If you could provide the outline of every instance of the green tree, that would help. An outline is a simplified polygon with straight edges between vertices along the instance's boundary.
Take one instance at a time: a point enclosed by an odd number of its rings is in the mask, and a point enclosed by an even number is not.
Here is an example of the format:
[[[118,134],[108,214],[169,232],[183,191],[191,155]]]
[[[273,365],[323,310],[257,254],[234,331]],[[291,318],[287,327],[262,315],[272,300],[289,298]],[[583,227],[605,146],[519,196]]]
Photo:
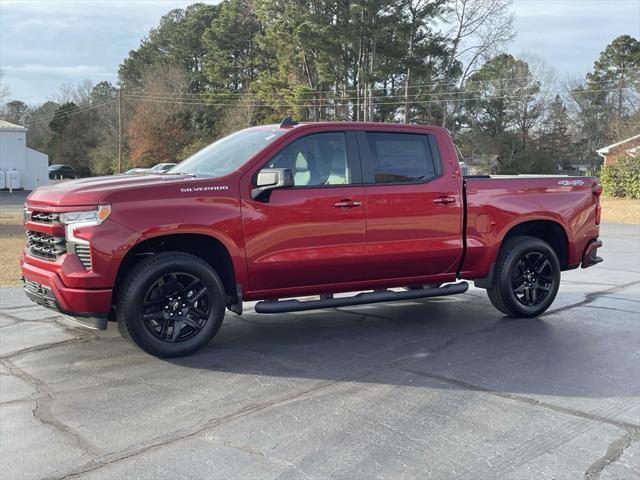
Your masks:
[[[547,115],[543,127],[543,134],[541,139],[542,145],[542,149],[548,157],[565,171],[569,170],[572,159],[572,139],[569,130],[569,117],[567,109],[559,95],[556,95],[554,99],[549,106]]]
[[[470,119],[472,128],[477,129],[477,133],[486,135],[494,145],[492,153],[499,155],[504,172],[520,171],[522,166],[518,164],[518,159],[525,154],[532,129],[538,121],[543,111],[543,104],[539,96],[541,83],[533,77],[527,62],[515,58],[508,54],[500,54],[487,62],[471,77],[464,87],[470,91],[466,107],[466,113]]]
[[[313,2],[305,0],[293,0],[285,2],[274,2],[267,0],[257,0],[256,5],[256,12],[264,30],[256,38],[261,49],[266,52],[265,67],[258,77],[256,90],[260,98],[268,104],[284,105],[274,109],[278,117],[290,112],[301,118],[325,118],[327,109],[321,105],[327,101],[319,92],[328,90],[333,86],[336,79],[336,59],[340,50],[335,35],[337,4],[330,2]]]
[[[87,134],[91,136],[93,146],[88,153],[88,162],[92,174],[104,175],[113,173],[117,171],[118,147],[118,89],[106,80],[95,85],[89,93],[89,103],[97,109],[92,114],[92,121]]]
[[[398,16],[402,37],[401,43],[405,48],[406,53],[402,56],[402,67],[404,75],[404,99],[403,117],[405,122],[415,121],[413,114],[413,103],[410,94],[418,91],[417,86],[421,83],[428,84],[439,78],[444,80],[444,63],[447,56],[443,39],[435,35],[429,26],[442,13],[443,1],[412,0],[406,0],[400,3],[400,9]],[[436,74],[439,69],[442,75]]]
[[[119,67],[119,78],[125,88],[133,89],[142,87],[143,78],[145,73],[150,67],[167,64],[180,66],[189,76],[191,92],[204,91],[207,85],[203,70],[206,49],[202,41],[202,37],[205,31],[211,24],[217,13],[218,7],[214,5],[195,3],[184,9],[176,9],[172,10],[161,18],[158,27],[152,29],[147,37],[143,39],[138,49],[130,51],[128,56]]]
[[[77,111],[77,105],[73,102],[65,102],[57,107],[54,117],[49,124],[51,131],[58,136],[62,135],[64,131],[70,120],[70,116]]]
[[[28,129],[27,142],[27,146],[36,150],[43,152],[48,152],[48,147],[51,141],[53,133],[50,128],[48,119],[52,119],[59,106],[56,102],[48,101],[29,112],[29,117],[27,123]]]
[[[6,103],[4,110],[3,116],[5,120],[11,123],[24,126],[26,122],[26,118],[28,113],[28,105],[20,100],[13,100]]]
[[[570,101],[568,105],[572,119],[576,126],[577,133],[576,144],[581,162],[590,164],[594,169],[601,164],[601,158],[597,155],[596,150],[608,144],[621,140],[627,136],[637,132],[637,116],[640,111],[640,42],[626,34],[613,40],[605,49],[594,63],[593,71],[589,73],[584,81],[574,80],[566,87]]]
[[[256,78],[259,65],[259,53],[256,40],[256,36],[262,29],[251,0],[226,0],[220,4],[218,14],[208,29],[204,32],[203,41],[207,54],[204,70],[208,80],[214,87],[235,92],[248,90]]]
[[[63,163],[74,167],[79,175],[83,176],[91,174],[87,154],[95,143],[88,133],[91,122],[87,112],[80,109],[76,103],[70,101],[62,104],[56,109],[55,115],[49,124],[52,135],[47,150],[52,164]]]
[[[96,102],[100,102],[115,99],[118,93],[117,88],[113,86],[110,82],[106,81],[101,81],[93,87],[90,93],[90,97],[91,101]]]
[[[606,47],[594,64],[593,71],[587,75],[588,87],[595,92],[600,92],[602,97],[610,98],[614,106],[617,118],[621,118],[630,112],[636,111],[639,107],[637,103],[638,93],[640,89],[640,42],[629,35],[621,35],[615,39]]]

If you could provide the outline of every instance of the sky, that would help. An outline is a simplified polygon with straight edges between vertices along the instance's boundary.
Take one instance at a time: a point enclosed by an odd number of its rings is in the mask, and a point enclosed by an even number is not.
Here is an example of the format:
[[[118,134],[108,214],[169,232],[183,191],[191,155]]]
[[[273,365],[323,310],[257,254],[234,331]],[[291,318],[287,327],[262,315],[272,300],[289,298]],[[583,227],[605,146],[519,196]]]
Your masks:
[[[33,105],[57,98],[63,85],[76,85],[86,79],[96,83],[104,79],[116,83],[118,67],[131,49],[135,49],[151,28],[156,26],[160,17],[173,8],[183,8],[193,2],[177,0],[117,0],[107,1],[85,0],[0,0],[0,68],[4,73],[3,83],[10,89],[10,99],[19,99]],[[554,70],[558,79],[583,75],[591,70],[594,61],[602,50],[618,35],[628,34],[640,39],[640,0],[513,0],[512,11],[516,14],[515,29],[518,35],[506,49],[513,54],[543,59],[547,66]],[[217,1],[203,0],[210,4]]]

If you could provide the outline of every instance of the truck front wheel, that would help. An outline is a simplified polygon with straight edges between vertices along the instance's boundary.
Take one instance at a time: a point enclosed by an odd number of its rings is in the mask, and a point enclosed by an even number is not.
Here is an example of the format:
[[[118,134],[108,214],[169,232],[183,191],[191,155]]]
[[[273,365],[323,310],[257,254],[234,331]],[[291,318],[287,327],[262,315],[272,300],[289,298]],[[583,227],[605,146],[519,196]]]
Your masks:
[[[127,275],[120,288],[116,308],[120,332],[150,354],[160,357],[175,357],[191,354],[205,345],[215,336],[224,318],[225,306],[225,292],[220,278],[210,265],[196,256],[179,252],[162,252],[154,255],[138,263]]]
[[[560,264],[556,253],[549,244],[538,238],[527,236],[519,236],[507,240],[503,245],[498,256],[491,285],[487,290],[490,301],[500,311],[510,316],[517,317],[535,317],[547,310],[554,300],[557,294],[560,282]]]

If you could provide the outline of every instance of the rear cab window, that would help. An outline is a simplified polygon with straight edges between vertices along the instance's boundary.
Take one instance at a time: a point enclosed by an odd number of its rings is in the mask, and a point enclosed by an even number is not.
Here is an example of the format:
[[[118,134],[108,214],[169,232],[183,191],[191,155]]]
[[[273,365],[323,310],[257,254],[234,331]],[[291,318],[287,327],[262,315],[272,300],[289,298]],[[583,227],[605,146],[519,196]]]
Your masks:
[[[439,176],[441,171],[441,163],[434,136],[429,134],[369,131],[360,133],[358,140],[363,164],[364,184],[386,184],[419,183],[426,182]]]

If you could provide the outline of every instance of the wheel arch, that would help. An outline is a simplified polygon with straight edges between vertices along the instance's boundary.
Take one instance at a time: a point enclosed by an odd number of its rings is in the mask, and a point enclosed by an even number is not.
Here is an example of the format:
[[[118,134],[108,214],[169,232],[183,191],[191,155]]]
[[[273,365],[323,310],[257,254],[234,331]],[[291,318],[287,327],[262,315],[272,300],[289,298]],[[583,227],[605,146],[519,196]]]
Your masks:
[[[538,219],[534,220],[529,220],[521,222],[510,227],[503,237],[500,243],[500,248],[511,238],[518,236],[529,236],[541,239],[549,244],[557,255],[562,270],[568,269],[569,265],[569,243],[568,236],[564,227],[558,222],[554,220],[544,219]]]
[[[118,289],[127,273],[139,262],[150,255],[166,251],[175,251],[189,253],[200,258],[209,264],[220,277],[224,287],[228,306],[238,302],[240,296],[237,288],[234,264],[229,250],[221,240],[211,235],[196,233],[170,233],[144,238],[130,248],[121,261],[116,274],[113,301],[114,306],[117,301]]]

